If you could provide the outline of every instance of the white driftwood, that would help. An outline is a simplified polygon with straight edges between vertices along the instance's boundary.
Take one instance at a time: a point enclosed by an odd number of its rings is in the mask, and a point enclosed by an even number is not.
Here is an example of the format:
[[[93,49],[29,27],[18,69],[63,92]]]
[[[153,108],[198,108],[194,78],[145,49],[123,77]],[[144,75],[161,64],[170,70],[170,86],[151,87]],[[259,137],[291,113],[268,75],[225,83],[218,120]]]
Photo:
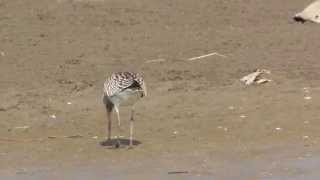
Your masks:
[[[302,12],[297,13],[294,17],[295,20],[298,21],[302,22],[309,21],[317,23],[320,23],[320,0],[316,0],[305,8]]]
[[[203,55],[195,57],[193,57],[186,60],[188,61],[192,61],[204,58],[211,56],[212,56],[216,55],[224,58],[228,57],[224,55],[216,52],[214,52],[212,53]]]
[[[270,74],[270,71],[269,70],[261,69],[257,69],[257,70],[241,78],[240,81],[244,82],[246,86],[247,85],[250,85],[254,83],[259,84],[261,84],[272,81],[270,79],[262,78],[261,77],[262,74]]]
[[[154,59],[145,61],[145,63],[150,63],[163,62],[167,60],[165,59],[162,58],[158,59]]]
[[[272,80],[264,78],[262,78],[256,81],[257,84],[262,84],[272,81]]]

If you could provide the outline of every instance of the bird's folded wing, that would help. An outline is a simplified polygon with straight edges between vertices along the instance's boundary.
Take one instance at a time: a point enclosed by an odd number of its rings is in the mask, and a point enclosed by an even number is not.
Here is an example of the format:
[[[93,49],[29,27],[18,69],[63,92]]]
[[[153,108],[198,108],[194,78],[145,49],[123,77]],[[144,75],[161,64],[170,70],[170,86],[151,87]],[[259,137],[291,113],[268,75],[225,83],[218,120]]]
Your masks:
[[[108,96],[112,96],[120,92],[129,87],[135,82],[133,78],[125,78],[127,79],[122,79],[114,80],[110,79],[105,82],[104,87],[104,93],[108,95]]]

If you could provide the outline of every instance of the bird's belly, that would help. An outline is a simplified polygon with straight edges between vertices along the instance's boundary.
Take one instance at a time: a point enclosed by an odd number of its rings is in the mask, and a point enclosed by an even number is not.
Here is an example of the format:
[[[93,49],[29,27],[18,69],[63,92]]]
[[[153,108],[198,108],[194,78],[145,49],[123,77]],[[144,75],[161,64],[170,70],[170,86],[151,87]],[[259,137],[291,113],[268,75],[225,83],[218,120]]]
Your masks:
[[[124,90],[111,97],[111,101],[116,104],[127,105],[132,105],[136,103],[141,97],[141,91]]]

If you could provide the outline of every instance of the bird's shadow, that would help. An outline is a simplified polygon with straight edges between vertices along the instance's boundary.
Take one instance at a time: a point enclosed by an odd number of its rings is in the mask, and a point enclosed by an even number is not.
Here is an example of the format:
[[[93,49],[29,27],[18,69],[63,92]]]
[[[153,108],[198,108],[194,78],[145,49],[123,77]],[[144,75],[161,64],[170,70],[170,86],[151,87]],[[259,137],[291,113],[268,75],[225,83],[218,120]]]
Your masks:
[[[112,147],[116,146],[117,142],[117,139],[111,139],[109,140],[105,140],[100,142],[100,145],[103,146]],[[119,139],[121,146],[126,145],[124,146],[129,146],[130,142],[130,140],[129,139],[125,139],[121,138]],[[132,142],[134,146],[136,146],[143,143],[141,143],[141,142],[137,140],[133,140],[133,142]]]

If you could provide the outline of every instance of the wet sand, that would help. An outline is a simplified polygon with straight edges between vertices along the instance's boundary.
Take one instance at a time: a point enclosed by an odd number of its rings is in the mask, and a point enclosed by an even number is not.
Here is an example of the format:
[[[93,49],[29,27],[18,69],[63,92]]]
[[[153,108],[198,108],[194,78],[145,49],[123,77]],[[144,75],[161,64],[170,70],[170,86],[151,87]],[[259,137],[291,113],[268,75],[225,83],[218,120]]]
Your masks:
[[[0,4],[0,136],[0,179],[165,179],[316,179],[320,176],[315,166],[319,163],[320,118],[319,113],[320,84],[318,25],[309,23],[302,24],[293,22],[291,17],[305,6],[304,2],[297,0],[282,2],[275,0],[264,2],[235,0],[173,1],[116,1],[110,0],[96,1],[2,0]],[[132,149],[114,149],[100,144],[106,137],[106,118],[101,96],[104,79],[113,72],[126,70],[142,72],[147,82],[149,96],[139,102],[136,107],[135,140],[139,143]],[[245,87],[238,79],[257,68],[269,69],[271,73],[268,77],[273,81],[262,85]],[[123,120],[124,140],[129,136],[128,106],[120,110]],[[186,59],[216,52],[225,56],[212,56],[192,61]],[[187,173],[171,175],[169,171],[187,171]],[[112,135],[119,135],[115,127]],[[161,61],[149,62],[156,59]]]
[[[162,153],[156,156],[150,155],[153,158],[140,157],[136,157],[125,155],[126,159],[118,160],[108,158],[75,163],[66,162],[58,166],[52,166],[45,165],[40,167],[28,166],[21,166],[17,169],[1,171],[1,179],[15,180],[22,179],[76,179],[83,180],[92,178],[97,180],[108,179],[191,179],[266,179],[270,180],[287,179],[317,179],[320,174],[317,170],[320,158],[311,150],[306,147],[304,151],[300,151],[301,147],[289,145],[285,146],[281,145],[276,147],[266,147],[259,149],[256,153],[252,153],[247,157],[243,157],[244,152],[239,152],[235,149],[229,153],[229,156],[236,156],[233,158],[225,156],[214,157],[210,151],[196,150],[192,150],[188,153],[179,154],[173,153]],[[116,150],[119,151],[128,151],[126,150]]]

